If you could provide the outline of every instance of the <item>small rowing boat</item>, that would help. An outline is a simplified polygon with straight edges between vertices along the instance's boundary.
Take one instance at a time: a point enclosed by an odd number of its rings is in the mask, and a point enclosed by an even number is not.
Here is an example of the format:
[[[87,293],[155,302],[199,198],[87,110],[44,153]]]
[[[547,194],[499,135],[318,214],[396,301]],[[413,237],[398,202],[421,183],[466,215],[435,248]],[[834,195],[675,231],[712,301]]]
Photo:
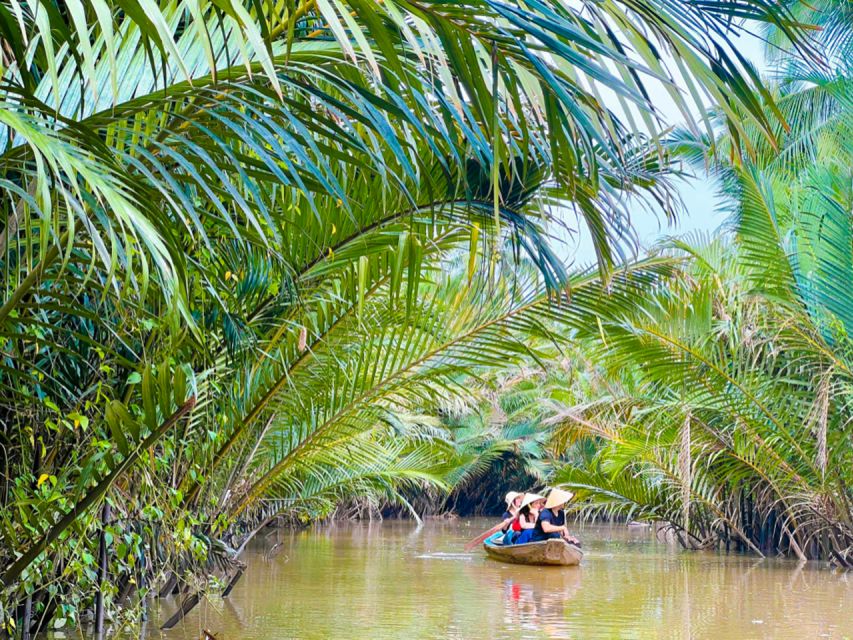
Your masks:
[[[577,566],[583,557],[583,553],[580,548],[561,539],[551,539],[523,544],[505,545],[491,538],[484,541],[484,549],[490,557],[506,562],[518,564],[537,565],[570,566]]]

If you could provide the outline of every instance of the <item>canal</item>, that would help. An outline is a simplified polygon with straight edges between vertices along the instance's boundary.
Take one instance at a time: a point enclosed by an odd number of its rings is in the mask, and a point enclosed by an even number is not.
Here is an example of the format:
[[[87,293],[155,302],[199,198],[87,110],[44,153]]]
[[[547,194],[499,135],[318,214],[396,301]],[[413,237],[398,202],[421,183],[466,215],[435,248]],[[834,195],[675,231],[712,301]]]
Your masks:
[[[586,554],[581,567],[567,568],[514,566],[487,559],[482,551],[463,552],[464,542],[494,523],[486,520],[433,520],[418,528],[413,522],[338,523],[329,528],[271,532],[244,556],[249,568],[228,599],[213,598],[196,607],[177,628],[161,634],[156,628],[178,605],[173,599],[162,600],[159,612],[154,606],[142,637],[198,640],[206,628],[219,640],[267,640],[345,638],[398,639],[684,638],[739,639],[756,638],[853,638],[853,575],[833,571],[824,565],[712,552],[687,552],[661,541],[647,528],[589,525],[575,531],[583,541]]]

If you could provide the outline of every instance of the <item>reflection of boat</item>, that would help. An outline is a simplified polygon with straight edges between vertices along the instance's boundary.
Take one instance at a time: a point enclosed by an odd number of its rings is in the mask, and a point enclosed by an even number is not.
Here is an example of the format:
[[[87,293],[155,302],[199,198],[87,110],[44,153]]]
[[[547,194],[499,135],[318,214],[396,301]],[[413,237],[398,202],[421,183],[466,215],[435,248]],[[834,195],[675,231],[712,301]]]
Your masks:
[[[521,544],[506,545],[488,538],[484,543],[484,548],[488,555],[496,559],[516,564],[541,565],[574,566],[579,564],[583,556],[583,552],[576,546],[561,539],[550,539],[543,541]]]

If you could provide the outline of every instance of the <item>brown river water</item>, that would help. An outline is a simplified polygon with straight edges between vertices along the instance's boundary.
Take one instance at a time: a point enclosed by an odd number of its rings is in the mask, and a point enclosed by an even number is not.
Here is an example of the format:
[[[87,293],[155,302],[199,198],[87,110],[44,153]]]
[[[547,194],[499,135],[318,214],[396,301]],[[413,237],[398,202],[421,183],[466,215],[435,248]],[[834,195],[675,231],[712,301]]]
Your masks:
[[[488,520],[428,521],[420,528],[411,522],[392,521],[357,524],[335,524],[330,528],[274,532],[245,555],[249,568],[228,599],[212,598],[196,607],[175,630],[157,632],[158,613],[155,606],[142,636],[149,639],[198,640],[206,628],[219,640],[267,640],[339,638],[392,639],[498,639],[555,638],[778,639],[853,638],[853,573],[835,572],[818,563],[799,565],[793,561],[709,552],[686,552],[673,545],[656,541],[651,530],[614,526],[588,525],[575,531],[582,540],[586,555],[580,567],[531,567],[510,565],[486,558],[481,549],[465,554],[462,544],[494,523]],[[177,603],[168,598],[161,603],[162,620],[173,612]],[[279,542],[272,558],[265,552]]]

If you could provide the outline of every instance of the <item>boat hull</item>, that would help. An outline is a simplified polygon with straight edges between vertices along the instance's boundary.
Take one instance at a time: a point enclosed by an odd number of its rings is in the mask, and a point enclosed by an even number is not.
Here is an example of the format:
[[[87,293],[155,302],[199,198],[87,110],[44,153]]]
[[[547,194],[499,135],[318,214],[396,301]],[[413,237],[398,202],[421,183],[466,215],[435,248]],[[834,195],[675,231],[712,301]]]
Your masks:
[[[516,545],[508,545],[496,544],[489,540],[484,543],[484,548],[487,554],[492,558],[506,562],[517,564],[555,566],[577,566],[583,557],[583,552],[576,546],[561,539],[547,539],[549,540]]]

